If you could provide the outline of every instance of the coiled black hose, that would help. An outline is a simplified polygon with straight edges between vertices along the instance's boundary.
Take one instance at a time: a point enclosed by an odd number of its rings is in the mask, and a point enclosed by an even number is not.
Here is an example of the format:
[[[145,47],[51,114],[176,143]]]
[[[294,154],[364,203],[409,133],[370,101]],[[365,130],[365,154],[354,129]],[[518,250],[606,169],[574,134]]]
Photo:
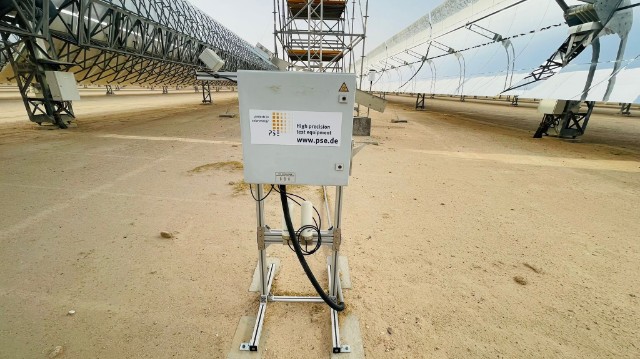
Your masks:
[[[328,306],[337,311],[343,311],[345,308],[344,302],[337,303],[328,296],[328,295],[320,285],[309,267],[305,259],[300,245],[297,238],[291,219],[289,210],[285,185],[279,185],[279,189],[283,212],[288,232],[296,254],[301,265],[306,275],[318,294]]]

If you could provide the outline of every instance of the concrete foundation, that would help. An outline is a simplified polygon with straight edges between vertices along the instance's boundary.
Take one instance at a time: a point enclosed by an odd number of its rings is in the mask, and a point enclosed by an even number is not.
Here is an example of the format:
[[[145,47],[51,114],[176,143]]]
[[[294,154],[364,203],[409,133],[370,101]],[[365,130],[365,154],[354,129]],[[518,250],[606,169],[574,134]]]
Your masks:
[[[353,136],[370,136],[371,130],[371,118],[367,117],[354,117],[353,126]]]

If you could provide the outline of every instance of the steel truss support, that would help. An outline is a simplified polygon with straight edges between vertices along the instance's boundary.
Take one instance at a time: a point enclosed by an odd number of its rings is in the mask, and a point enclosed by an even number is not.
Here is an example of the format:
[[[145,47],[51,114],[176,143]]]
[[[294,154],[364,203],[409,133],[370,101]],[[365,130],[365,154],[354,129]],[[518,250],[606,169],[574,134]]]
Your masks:
[[[619,113],[619,114],[629,116],[631,115],[631,110],[630,112],[631,107],[631,103],[621,103],[620,105],[621,107]]]
[[[35,1],[6,0],[3,4],[4,13],[0,15],[0,50],[11,65],[14,71],[14,79],[17,84],[30,120],[38,124],[51,123],[61,128],[65,128],[75,117],[71,102],[54,100],[46,76],[47,71],[63,71],[70,65],[59,61],[54,50],[49,28],[49,23],[53,5],[45,0],[40,7]]]
[[[600,18],[592,1],[584,1],[592,3],[584,5],[568,7],[562,0],[556,0],[565,13],[565,18],[570,28],[570,32],[568,37],[555,53],[552,54],[540,67],[536,69],[524,79],[521,83],[510,87],[503,92],[505,92],[525,86],[536,82],[545,80],[552,76],[558,72],[581,53],[598,38],[621,4],[623,0],[612,0],[600,5],[604,6],[601,10],[610,12],[606,18]]]
[[[74,117],[71,102],[53,101],[45,76],[46,71],[72,71],[80,84],[107,84],[114,83],[158,86],[191,85],[195,83],[193,72],[204,67],[198,58],[204,49],[213,49],[225,62],[224,70],[233,71],[240,69],[263,70],[276,70],[275,65],[256,51],[254,47],[186,1],[152,0],[0,0],[0,62],[11,62],[13,80],[17,82],[31,121],[39,123],[50,122],[64,128]],[[38,97],[28,92],[33,88],[38,89]]]
[[[415,109],[417,110],[419,109],[424,110],[425,108],[425,102],[426,94],[422,94],[418,93],[417,95]]]
[[[571,34],[554,54],[543,64],[529,75],[520,83],[506,89],[505,92],[529,85],[536,82],[545,80],[556,74],[563,67],[580,54],[596,37],[600,29],[579,33]]]
[[[255,324],[251,337],[248,342],[242,343],[239,349],[243,351],[258,351],[268,304],[272,302],[294,302],[323,303],[322,298],[314,296],[278,296],[273,294],[271,290],[275,274],[275,264],[268,265],[266,251],[268,244],[283,244],[282,230],[272,230],[266,225],[265,218],[264,201],[256,201],[257,227],[258,261],[260,296],[260,302]],[[343,200],[343,186],[336,186],[336,194],[333,227],[327,231],[322,231],[322,245],[329,245],[332,249],[331,256],[327,267],[328,276],[329,298],[343,300],[343,296],[339,273],[339,254],[341,242],[342,204]],[[341,343],[337,310],[330,309],[330,319],[332,334],[332,353],[351,353],[351,347]],[[263,184],[257,184],[257,198],[264,198],[264,189]],[[314,236],[311,245],[315,245],[318,238]]]
[[[542,138],[543,135],[549,135],[549,130],[553,129],[556,135],[561,138],[575,138],[584,134],[586,129],[595,105],[595,101],[584,101],[587,108],[586,112],[580,112],[581,108],[581,101],[567,101],[565,108],[563,113],[557,115],[553,114],[545,114],[533,138]]]
[[[202,103],[205,104],[210,104],[212,103],[212,99],[210,82],[208,81],[203,81],[201,87],[202,85],[202,92],[203,98]]]

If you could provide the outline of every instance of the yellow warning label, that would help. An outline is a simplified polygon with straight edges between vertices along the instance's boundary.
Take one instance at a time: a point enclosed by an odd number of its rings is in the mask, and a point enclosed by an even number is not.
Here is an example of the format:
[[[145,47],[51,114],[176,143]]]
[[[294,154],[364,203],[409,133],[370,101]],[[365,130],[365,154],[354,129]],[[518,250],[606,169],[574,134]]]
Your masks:
[[[349,92],[349,90],[346,83],[343,83],[339,90],[339,92]]]

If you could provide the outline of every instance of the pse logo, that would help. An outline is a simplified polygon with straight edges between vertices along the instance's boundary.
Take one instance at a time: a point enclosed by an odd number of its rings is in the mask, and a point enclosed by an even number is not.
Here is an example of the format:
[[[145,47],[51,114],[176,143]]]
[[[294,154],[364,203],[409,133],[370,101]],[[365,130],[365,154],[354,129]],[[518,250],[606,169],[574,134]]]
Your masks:
[[[269,136],[278,136],[281,134],[285,134],[289,132],[290,125],[292,120],[289,115],[283,112],[272,112],[272,127],[270,132],[269,130]]]

